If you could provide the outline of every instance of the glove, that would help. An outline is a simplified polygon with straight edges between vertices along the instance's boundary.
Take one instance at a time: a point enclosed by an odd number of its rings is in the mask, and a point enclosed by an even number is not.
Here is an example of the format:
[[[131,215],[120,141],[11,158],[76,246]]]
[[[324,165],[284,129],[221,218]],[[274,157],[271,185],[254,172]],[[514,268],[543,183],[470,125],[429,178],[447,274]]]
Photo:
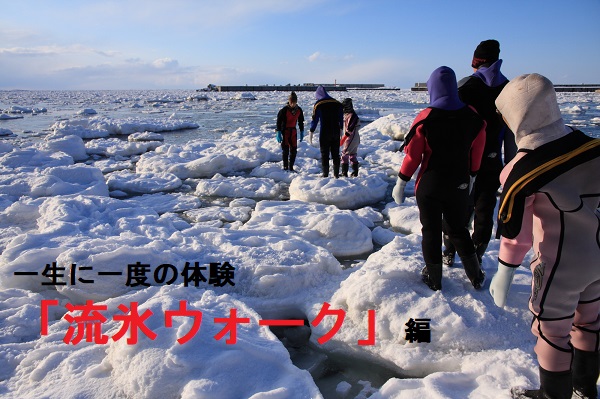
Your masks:
[[[276,132],[277,136],[276,134],[276,138],[278,142],[278,143],[282,143],[283,138],[281,132],[279,131]]]
[[[489,291],[494,300],[494,302],[497,306],[501,308],[505,306],[508,293],[510,287],[512,283],[516,268],[506,266],[500,263],[499,262],[497,272],[493,277],[490,284]]]
[[[309,134],[309,138],[308,140],[310,145],[312,146],[313,142],[313,131],[310,131]]]
[[[404,193],[407,182],[398,177],[394,188],[392,192],[392,196],[396,203],[400,204],[404,202],[405,197]]]
[[[469,195],[471,195],[474,185],[476,179],[476,175],[474,176],[470,176],[469,187],[468,186],[469,192],[468,190]]]
[[[304,132],[302,129],[300,132],[300,142],[302,142],[304,137]]]

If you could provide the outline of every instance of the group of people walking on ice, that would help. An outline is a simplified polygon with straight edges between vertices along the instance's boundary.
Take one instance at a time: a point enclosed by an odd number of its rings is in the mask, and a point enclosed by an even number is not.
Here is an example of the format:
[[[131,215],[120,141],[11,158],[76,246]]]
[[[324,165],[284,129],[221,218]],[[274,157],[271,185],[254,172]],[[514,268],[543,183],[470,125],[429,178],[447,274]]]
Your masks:
[[[600,141],[564,125],[553,84],[546,78],[536,73],[521,75],[509,81],[501,72],[500,46],[497,40],[484,40],[476,47],[472,61],[473,74],[457,83],[455,74],[450,68],[443,66],[433,71],[427,83],[431,104],[418,115],[405,139],[405,154],[393,192],[396,203],[403,203],[406,184],[420,165],[415,184],[415,194],[422,225],[422,248],[425,265],[422,271],[422,281],[433,290],[442,290],[442,263],[452,267],[456,251],[469,280],[476,289],[483,287],[485,274],[481,267],[481,261],[492,235],[497,189],[502,186],[498,215],[497,231],[501,237],[497,271],[490,284],[489,290],[497,306],[504,307],[515,272],[532,248],[534,256],[530,266],[532,273],[532,289],[529,306],[533,316],[531,332],[538,338],[535,348],[539,364],[540,387],[536,389],[515,388],[510,391],[513,398],[570,399],[574,393],[579,398],[597,398],[597,383],[599,375],[600,318],[600,180],[595,175],[600,168]]]
[[[330,158],[333,164],[333,174],[337,179],[340,175],[340,165],[342,172],[342,176],[347,177],[352,167],[351,176],[356,177],[359,171],[359,164],[357,158],[358,147],[360,143],[359,131],[360,125],[360,120],[353,107],[352,98],[347,98],[340,102],[329,95],[324,87],[319,84],[315,93],[316,100],[313,110],[309,134],[309,143],[312,144],[313,135],[319,123],[321,124],[320,128],[319,139],[323,177],[328,177],[330,169]],[[276,137],[282,148],[283,169],[292,172],[297,152],[298,139],[296,126],[298,126],[300,135],[299,142],[304,140],[304,115],[302,109],[298,106],[296,92],[291,92],[286,105],[278,111],[276,124],[277,128]]]
[[[600,168],[600,141],[564,124],[552,82],[543,76],[535,73],[521,75],[509,81],[501,72],[500,46],[497,40],[484,40],[475,48],[471,65],[475,73],[458,82],[452,69],[443,65],[432,72],[427,83],[431,104],[417,115],[402,145],[405,154],[392,195],[397,204],[404,203],[406,185],[419,167],[415,183],[415,195],[422,226],[422,252],[424,260],[421,279],[432,290],[442,290],[443,265],[452,266],[457,253],[469,281],[476,290],[484,287],[485,273],[481,266],[483,256],[492,237],[498,189],[502,186],[497,218],[497,235],[501,238],[497,270],[490,283],[489,290],[497,306],[504,308],[515,271],[533,249],[531,294],[529,304],[533,317],[531,330],[537,339],[535,350],[539,364],[540,387],[536,389],[512,388],[512,398],[565,399],[576,398],[596,398],[600,364],[600,182],[596,175]],[[343,131],[342,174],[346,175],[351,163],[354,175],[358,174],[357,154],[359,120],[348,98],[342,103],[330,97],[322,86],[316,89],[309,141],[320,121],[320,144],[323,176],[328,176],[331,157],[335,177],[339,176],[340,131]],[[296,153],[296,123],[303,140],[304,118],[293,92],[288,103],[280,112],[277,119],[278,139],[282,144],[284,168],[292,171]]]

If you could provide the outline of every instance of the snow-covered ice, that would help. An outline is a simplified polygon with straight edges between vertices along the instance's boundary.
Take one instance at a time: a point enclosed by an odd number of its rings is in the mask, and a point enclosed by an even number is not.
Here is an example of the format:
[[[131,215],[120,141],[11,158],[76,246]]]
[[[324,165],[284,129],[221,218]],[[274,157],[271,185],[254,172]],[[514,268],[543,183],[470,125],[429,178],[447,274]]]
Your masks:
[[[432,292],[421,281],[421,229],[412,180],[407,187],[407,202],[396,206],[390,194],[404,155],[397,151],[417,111],[425,106],[422,93],[386,91],[351,92],[357,110],[374,121],[362,127],[358,178],[321,178],[317,133],[314,145],[301,141],[294,173],[281,170],[281,148],[274,138],[274,118],[288,93],[263,93],[254,101],[238,101],[219,92],[196,98],[193,92],[172,93],[116,92],[92,103],[89,93],[71,93],[72,108],[59,114],[60,93],[47,93],[43,111],[29,102],[25,91],[20,105],[0,98],[5,115],[16,113],[19,119],[2,119],[0,130],[0,383],[0,396],[7,399],[60,398],[315,398],[508,398],[511,385],[535,386],[539,383],[527,306],[531,276],[526,266],[518,268],[506,308],[496,308],[486,289],[474,291],[460,264],[444,269],[443,291]],[[202,138],[203,128],[189,115],[195,112],[222,116],[223,124],[230,123],[226,114],[243,108],[250,119],[268,107],[270,122],[240,126],[217,137]],[[600,94],[559,95],[566,121],[577,120],[582,130],[598,129]],[[407,323],[412,319],[429,319],[431,342],[408,342]],[[490,280],[495,271],[499,242],[493,239],[482,262]],[[313,93],[299,93],[299,102],[309,120]],[[301,326],[284,329],[265,325],[273,320],[298,322]],[[329,360],[345,358],[338,373],[327,372]],[[186,129],[198,129],[193,139],[173,140],[174,134],[189,134]],[[46,117],[47,125],[31,135],[28,123],[39,124]],[[370,102],[390,103],[389,109],[374,110]],[[224,329],[235,314],[238,319],[234,329]],[[88,324],[79,321],[83,315],[91,318]]]

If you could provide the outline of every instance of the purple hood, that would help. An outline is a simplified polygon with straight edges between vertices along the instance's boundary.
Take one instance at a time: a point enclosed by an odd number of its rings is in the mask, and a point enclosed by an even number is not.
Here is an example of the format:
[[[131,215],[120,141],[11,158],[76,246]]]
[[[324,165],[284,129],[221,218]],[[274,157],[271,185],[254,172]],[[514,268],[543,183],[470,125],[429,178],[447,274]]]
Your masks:
[[[457,85],[456,76],[454,72],[450,67],[442,66],[433,71],[427,83],[427,87],[430,95],[430,106],[436,108],[447,110],[458,110],[466,105],[459,99]]]
[[[501,72],[500,69],[503,60],[499,59],[488,67],[481,67],[472,75],[479,78],[489,87],[496,87],[502,84],[508,80]]]
[[[316,90],[315,95],[316,100],[317,102],[322,100],[332,98],[327,92],[323,86],[321,85],[319,85]]]

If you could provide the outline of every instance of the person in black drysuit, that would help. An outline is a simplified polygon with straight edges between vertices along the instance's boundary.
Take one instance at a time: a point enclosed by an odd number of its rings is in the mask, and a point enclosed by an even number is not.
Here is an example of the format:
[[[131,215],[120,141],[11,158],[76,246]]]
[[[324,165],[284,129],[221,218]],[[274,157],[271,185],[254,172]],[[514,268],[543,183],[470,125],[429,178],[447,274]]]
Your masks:
[[[468,278],[475,289],[481,288],[485,279],[485,274],[481,269],[470,235],[465,223],[468,210],[468,199],[473,179],[480,167],[481,156],[485,143],[485,121],[469,106],[459,100],[455,72],[450,68],[443,66],[433,71],[427,83],[430,99],[430,106],[419,113],[415,119],[410,131],[405,138],[405,154],[392,195],[397,204],[404,202],[404,188],[420,165],[420,170],[415,183],[415,192],[422,229],[422,249],[425,266],[422,270],[422,281],[433,290],[440,290],[442,286],[442,216],[446,219],[449,235],[455,244]]]
[[[314,104],[310,129],[309,142],[312,146],[312,136],[319,122],[321,123],[319,139],[323,177],[329,177],[329,162],[330,156],[333,162],[334,177],[338,178],[340,169],[340,140],[343,128],[343,108],[341,103],[329,95],[323,86],[319,85],[315,93],[316,103]]]
[[[473,106],[486,122],[486,141],[481,163],[481,167],[474,183],[468,218],[464,223],[468,226],[473,216],[473,228],[472,237],[480,264],[491,238],[494,222],[494,212],[497,200],[497,192],[500,186],[499,176],[504,164],[508,163],[515,155],[517,150],[514,135],[507,127],[503,120],[496,112],[495,100],[509,80],[500,71],[503,60],[499,59],[500,47],[499,42],[495,40],[484,40],[476,47],[471,65],[474,69],[474,74],[458,81],[458,92],[460,100],[469,105]],[[453,266],[456,249],[446,233],[446,226],[444,221],[444,240],[443,263],[448,266]],[[502,157],[502,148],[504,144],[504,163]]]

